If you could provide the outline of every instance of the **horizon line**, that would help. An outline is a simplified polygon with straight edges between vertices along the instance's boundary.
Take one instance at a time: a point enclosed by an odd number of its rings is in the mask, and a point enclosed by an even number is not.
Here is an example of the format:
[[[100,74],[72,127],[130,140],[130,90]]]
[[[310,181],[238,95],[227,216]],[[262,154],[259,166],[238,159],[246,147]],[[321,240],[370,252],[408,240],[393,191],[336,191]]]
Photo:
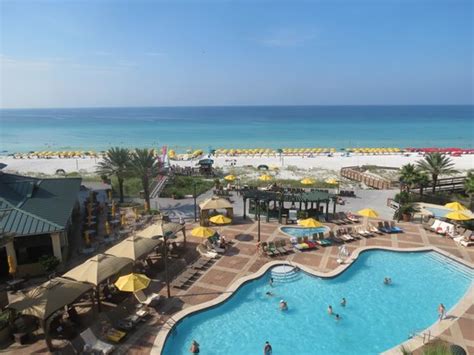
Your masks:
[[[85,106],[40,107],[0,107],[0,110],[30,110],[73,109],[106,109],[141,108],[221,108],[244,107],[386,107],[390,106],[395,107],[411,107],[434,106],[474,106],[474,103],[447,104],[425,104],[421,103],[419,104],[287,104],[289,105],[281,104],[235,104],[231,105],[227,104],[221,105],[172,105],[142,106]]]

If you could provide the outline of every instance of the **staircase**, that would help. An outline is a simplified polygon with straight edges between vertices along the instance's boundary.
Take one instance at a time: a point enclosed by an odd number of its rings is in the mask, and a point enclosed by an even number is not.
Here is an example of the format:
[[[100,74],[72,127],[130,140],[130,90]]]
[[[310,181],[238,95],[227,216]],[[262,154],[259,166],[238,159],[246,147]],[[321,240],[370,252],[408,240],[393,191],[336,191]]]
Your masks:
[[[151,188],[150,198],[154,199],[155,198],[159,197],[160,192],[161,193],[169,179],[167,175],[159,175],[154,181]]]
[[[286,283],[298,280],[300,275],[299,271],[300,270],[295,267],[290,265],[281,265],[275,267],[271,269],[271,276],[273,280],[273,283]]]

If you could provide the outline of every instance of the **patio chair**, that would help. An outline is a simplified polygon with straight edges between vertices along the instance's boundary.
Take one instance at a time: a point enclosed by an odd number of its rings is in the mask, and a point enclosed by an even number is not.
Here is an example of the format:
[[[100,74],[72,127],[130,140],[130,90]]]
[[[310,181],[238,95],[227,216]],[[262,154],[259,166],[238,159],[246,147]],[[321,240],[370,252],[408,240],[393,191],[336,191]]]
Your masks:
[[[433,218],[428,218],[430,219],[426,222],[423,222],[422,225],[425,230],[431,230],[431,228],[433,225],[435,221],[435,219]]]
[[[141,304],[147,306],[151,306],[152,304],[156,304],[160,299],[160,295],[156,293],[153,293],[147,296],[141,289],[140,291],[133,292],[135,297],[140,303]]]
[[[261,249],[263,253],[270,257],[276,256],[277,254],[272,250],[268,247],[268,243],[266,242],[262,242],[261,245]]]
[[[214,251],[207,250],[205,246],[201,244],[199,244],[196,248],[196,249],[201,256],[208,258],[218,258],[218,253]]]
[[[375,233],[379,235],[383,235],[384,233],[380,231],[377,227],[370,223],[368,225],[368,230],[373,233]]]
[[[99,352],[101,354],[109,354],[113,352],[115,348],[114,345],[104,342],[97,338],[90,328],[88,328],[80,334],[80,335],[83,340],[85,344],[83,349],[89,349],[95,352]]]

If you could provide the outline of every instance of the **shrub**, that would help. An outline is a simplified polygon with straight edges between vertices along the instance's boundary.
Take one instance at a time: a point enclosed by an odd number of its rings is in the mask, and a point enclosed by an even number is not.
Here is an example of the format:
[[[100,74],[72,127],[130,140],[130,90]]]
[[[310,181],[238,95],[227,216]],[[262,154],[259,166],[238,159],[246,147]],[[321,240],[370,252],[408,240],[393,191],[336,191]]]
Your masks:
[[[50,272],[54,271],[60,263],[60,261],[54,256],[48,255],[44,255],[40,257],[38,261],[45,271]]]

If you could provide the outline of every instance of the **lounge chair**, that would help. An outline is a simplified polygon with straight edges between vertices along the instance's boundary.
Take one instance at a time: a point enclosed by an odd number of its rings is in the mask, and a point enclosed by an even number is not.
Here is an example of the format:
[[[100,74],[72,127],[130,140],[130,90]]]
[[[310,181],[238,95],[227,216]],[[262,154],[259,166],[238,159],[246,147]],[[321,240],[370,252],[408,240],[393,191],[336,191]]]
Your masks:
[[[428,218],[430,219],[426,222],[423,222],[422,225],[425,230],[431,230],[431,228],[436,220],[433,218]]]
[[[345,242],[345,240],[340,238],[341,237],[336,236],[334,232],[333,231],[329,231],[329,235],[325,238],[328,239],[332,242],[337,244],[341,244]]]
[[[96,337],[95,335],[90,328],[88,328],[80,334],[80,335],[84,342],[85,343],[84,348],[102,354],[109,354],[114,351],[115,348],[114,345],[104,342]]]
[[[336,237],[337,237],[345,242],[353,241],[355,239],[348,234],[346,234],[345,230],[341,229],[337,229],[339,230],[336,230]]]
[[[281,254],[288,254],[288,253],[287,249],[282,247],[280,242],[279,240],[275,240],[273,243],[274,246],[277,251]]]
[[[261,245],[261,249],[263,253],[270,257],[276,256],[278,254],[275,254],[270,248],[269,250],[268,243],[266,242],[262,242]]]
[[[201,256],[207,258],[218,258],[219,256],[217,252],[208,250],[206,248],[203,244],[199,244],[196,249]]]
[[[268,247],[269,251],[274,252],[272,253],[276,255],[277,256],[285,254],[281,252],[276,246],[274,242],[268,242]]]
[[[390,221],[390,222],[389,226],[390,224],[391,230],[395,233],[403,233],[403,231],[400,227],[396,226],[395,221]]]
[[[275,245],[280,249],[284,251],[286,253],[292,252],[293,250],[287,247],[286,244],[286,240],[282,239],[280,240],[275,241]]]
[[[391,229],[389,228],[387,229],[382,221],[379,221],[378,224],[378,230],[384,233],[388,233],[389,234],[391,233]]]
[[[303,237],[303,242],[307,244],[309,247],[309,249],[317,249],[317,244],[313,241],[309,240],[309,238],[310,237],[307,236]]]
[[[134,294],[135,298],[143,305],[147,306],[151,306],[152,304],[156,304],[160,299],[160,295],[156,293],[153,293],[149,295],[147,295],[141,290],[134,292]]]
[[[348,227],[347,226],[346,232],[347,234],[357,240],[359,240],[363,237],[362,236],[358,234],[358,232],[354,229],[356,228]]]
[[[329,246],[333,244],[332,241],[326,238],[325,237],[323,232],[321,232],[313,234],[313,241],[319,245],[324,247]]]
[[[348,216],[343,212],[339,212],[338,216],[340,217],[338,218],[347,224],[352,224],[353,222],[352,220],[348,218]]]
[[[199,258],[192,266],[193,268],[199,270],[205,269],[212,261],[212,259],[210,258]]]
[[[378,228],[373,225],[374,224],[369,223],[368,226],[368,231],[372,233],[375,233],[379,235],[383,235],[383,231],[382,233]]]
[[[436,231],[440,226],[442,222],[442,221],[436,219],[432,225],[430,226],[429,230],[433,232],[437,232]]]

